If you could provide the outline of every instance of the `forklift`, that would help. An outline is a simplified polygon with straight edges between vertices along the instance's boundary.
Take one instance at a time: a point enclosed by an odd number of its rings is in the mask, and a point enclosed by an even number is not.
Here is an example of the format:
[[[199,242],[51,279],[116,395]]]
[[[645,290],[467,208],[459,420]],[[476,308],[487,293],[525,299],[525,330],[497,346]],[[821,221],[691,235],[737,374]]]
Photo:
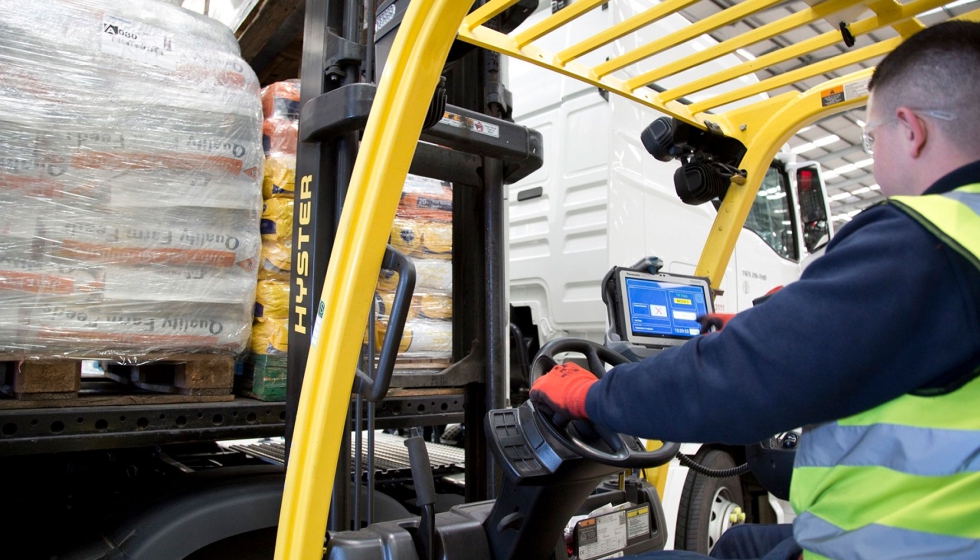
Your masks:
[[[694,276],[705,279],[715,293],[769,164],[780,147],[801,127],[866,103],[870,67],[824,81],[821,75],[885,54],[925,25],[917,16],[941,7],[945,0],[916,0],[906,3],[827,0],[637,75],[617,72],[633,63],[736,22],[776,2],[746,0],[610,60],[593,60],[588,54],[692,3],[687,0],[668,0],[555,54],[535,42],[570,25],[585,11],[606,9],[618,0],[555,1],[552,15],[525,29],[520,25],[538,6],[537,0],[491,0],[474,4],[450,0],[306,0],[300,129],[297,161],[285,446],[271,451],[287,468],[250,466],[196,477],[198,483],[122,519],[87,549],[61,558],[245,558],[258,555],[252,541],[240,540],[230,553],[211,548],[230,538],[276,533],[275,559],[324,558],[599,558],[661,548],[667,529],[659,506],[656,476],[642,484],[617,475],[625,471],[653,473],[677,454],[673,442],[648,449],[634,438],[585,423],[559,424],[528,402],[509,408],[505,279],[505,187],[540,168],[544,155],[543,134],[508,121],[511,101],[503,82],[502,55],[523,60],[664,113],[668,118],[653,123],[643,144],[656,159],[681,161],[674,185],[694,202],[721,201]],[[408,172],[453,183],[453,316],[452,364],[442,369],[396,369],[394,363],[413,285],[412,263],[386,244]],[[411,512],[375,489],[375,430],[453,424],[464,426],[463,503],[441,509],[426,443],[415,435],[401,444],[416,500]],[[689,82],[660,87],[658,82],[795,28],[826,20],[834,30]],[[628,358],[604,346],[571,339],[553,341],[540,350],[529,375],[531,382],[568,353],[580,353],[595,375]],[[370,334],[375,286],[382,268],[400,272],[394,315],[376,356]],[[782,75],[717,94],[711,87],[752,74],[760,66],[795,59],[840,43],[840,54]],[[888,26],[900,36],[857,48],[854,40]],[[591,513],[607,499],[627,506],[569,523],[574,515]],[[757,95],[816,78],[817,85],[758,99]],[[958,17],[980,21],[980,9]],[[362,435],[366,433],[368,453],[362,463]]]
[[[438,517],[431,512],[431,492],[423,468],[417,468],[416,488],[424,513],[420,518],[377,524],[355,531],[325,532],[335,481],[339,456],[347,433],[346,414],[351,388],[365,375],[357,369],[362,325],[368,321],[374,281],[385,257],[385,245],[402,184],[411,166],[426,114],[445,68],[443,63],[462,42],[527,61],[659,110],[698,135],[739,143],[744,149],[734,161],[717,160],[710,151],[678,143],[662,145],[662,156],[682,159],[681,184],[722,200],[695,275],[708,278],[716,289],[769,161],[795,131],[820,119],[864,104],[872,69],[863,69],[800,91],[787,92],[722,111],[720,107],[889,52],[902,40],[902,36],[849,51],[791,73],[693,102],[678,99],[751,72],[760,64],[784,61],[839,42],[852,48],[855,37],[889,25],[906,37],[924,26],[915,16],[941,6],[942,2],[920,0],[905,4],[867,5],[874,15],[862,18],[863,10],[844,10],[860,2],[824,2],[645,73],[624,79],[615,70],[744,17],[767,4],[744,2],[614,59],[591,66],[579,61],[581,56],[683,7],[676,2],[662,2],[627,23],[583,39],[565,51],[553,54],[537,46],[534,41],[572,22],[578,14],[606,5],[606,0],[584,0],[570,4],[535,26],[515,33],[506,25],[525,5],[515,0],[494,0],[475,6],[447,0],[415,0],[406,6],[398,2],[377,7],[377,29],[400,17],[400,28],[389,50],[353,164],[330,250],[330,265],[318,290],[321,294],[314,324],[298,408],[291,429],[289,464],[278,531],[276,558],[446,558],[563,558],[558,530],[604,476],[623,468],[661,464],[673,456],[671,444],[653,452],[644,452],[632,438],[604,432],[597,426],[559,429],[528,402],[515,409],[501,408],[503,391],[487,390],[485,431],[469,429],[468,437],[483,431],[504,477],[494,502],[466,504]],[[644,86],[797,26],[826,18],[837,30],[673,89],[659,90]],[[557,354],[575,349],[590,357],[590,363],[620,359],[579,341],[562,342],[542,351],[535,368]],[[488,458],[478,474],[467,465],[468,498],[492,498],[491,462]],[[504,362],[491,357],[485,364],[490,387]],[[491,273],[482,286],[492,301],[501,287]],[[500,330],[485,334],[503,339],[503,323],[490,320]],[[501,222],[486,222],[488,236]],[[499,204],[499,192],[485,202]],[[301,168],[302,181],[314,180]],[[979,18],[976,10],[960,17]]]
[[[121,416],[107,428],[71,408],[5,412],[2,439],[8,454],[36,454],[14,466],[58,465],[65,450],[139,449],[108,454],[89,464],[112,482],[69,497],[115,516],[89,543],[71,533],[63,559],[133,558],[166,560],[269,557],[274,539],[277,559],[354,558],[596,558],[660,548],[667,530],[654,489],[618,474],[643,470],[654,488],[663,488],[657,467],[676,455],[674,443],[648,450],[632,437],[584,423],[558,424],[529,403],[509,408],[505,263],[506,187],[542,167],[546,134],[511,122],[503,56],[524,60],[666,115],[643,142],[655,159],[681,161],[674,184],[695,202],[718,202],[717,213],[693,276],[706,279],[716,294],[734,246],[774,154],[801,127],[866,103],[870,67],[852,72],[853,64],[881,57],[936,18],[947,0],[882,1],[825,0],[748,28],[689,56],[627,71],[630,65],[781,4],[772,0],[725,1],[717,12],[666,35],[634,41],[637,46],[608,61],[589,54],[695,3],[688,0],[665,0],[591,37],[573,30],[576,17],[590,10],[615,10],[618,0],[554,1],[552,15],[531,26],[522,25],[539,0],[306,0],[290,322],[289,388],[286,406],[256,402],[106,408]],[[386,245],[399,197],[408,172],[453,183],[453,315],[452,363],[446,367],[398,371],[394,364],[413,277],[411,262]],[[368,447],[386,445],[402,450],[400,466],[416,496],[411,508],[376,489],[374,453],[362,460],[363,434]],[[463,461],[454,455],[442,460],[420,439],[374,441],[376,430],[439,426],[454,423],[464,428]],[[531,381],[568,353],[579,353],[597,376],[625,358],[607,347],[560,339],[541,349],[528,376]],[[372,339],[363,344],[380,269],[400,271],[395,317],[376,356]],[[262,448],[278,465],[260,465],[197,445],[243,435],[277,435],[286,421],[286,444]],[[686,72],[772,38],[781,48],[685,82]],[[462,465],[462,503],[442,508],[433,469]],[[806,64],[763,81],[738,81],[766,66],[796,60]],[[800,26],[819,31],[806,41],[786,41],[781,35]],[[538,40],[561,33],[573,42],[556,52]],[[608,500],[626,506],[569,523],[578,514],[591,514]],[[174,442],[191,442],[182,458],[168,455]],[[51,467],[38,473],[50,479],[76,473]],[[956,18],[979,21],[980,10],[966,8]],[[713,86],[738,80],[736,88],[719,94]],[[172,493],[157,482],[179,479]],[[881,41],[873,34],[883,31],[897,35]],[[18,555],[16,539],[3,551]],[[241,454],[261,455],[255,446]]]

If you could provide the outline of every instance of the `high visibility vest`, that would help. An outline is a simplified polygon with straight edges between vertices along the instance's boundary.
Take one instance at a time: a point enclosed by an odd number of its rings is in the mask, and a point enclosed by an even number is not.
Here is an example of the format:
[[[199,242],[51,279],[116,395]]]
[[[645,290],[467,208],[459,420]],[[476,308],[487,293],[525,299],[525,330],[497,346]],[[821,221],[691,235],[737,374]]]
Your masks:
[[[804,558],[865,559],[911,558],[980,559],[980,375],[954,391],[929,397],[907,394],[862,413],[806,431],[796,457],[791,488],[791,502],[798,515],[794,523],[794,538],[804,550]],[[980,268],[980,183],[937,195],[891,197],[888,201],[909,214],[951,248]],[[943,351],[939,348],[923,348],[922,352]]]

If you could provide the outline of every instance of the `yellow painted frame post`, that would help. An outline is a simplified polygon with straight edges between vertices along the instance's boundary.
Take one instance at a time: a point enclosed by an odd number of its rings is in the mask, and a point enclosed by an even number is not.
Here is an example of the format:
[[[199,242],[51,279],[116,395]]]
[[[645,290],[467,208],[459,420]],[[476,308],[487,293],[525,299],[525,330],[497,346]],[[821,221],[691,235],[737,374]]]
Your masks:
[[[867,98],[866,94],[854,96],[828,106],[824,105],[823,98],[828,89],[860,84],[869,80],[874,69],[865,69],[835,80],[829,81],[799,94],[788,93],[724,115],[723,129],[727,135],[740,139],[746,144],[747,151],[740,166],[750,172],[743,185],[732,184],[720,207],[706,241],[695,274],[709,277],[713,288],[718,289],[740,233],[769,165],[778,151],[797,130],[817,120],[864,104]]]
[[[410,3],[389,55],[360,146],[333,248],[315,323],[295,425],[278,528],[275,560],[321,559],[331,495],[358,356],[368,318],[370,304],[397,205],[431,99],[458,27],[472,4],[457,0],[416,0]]]

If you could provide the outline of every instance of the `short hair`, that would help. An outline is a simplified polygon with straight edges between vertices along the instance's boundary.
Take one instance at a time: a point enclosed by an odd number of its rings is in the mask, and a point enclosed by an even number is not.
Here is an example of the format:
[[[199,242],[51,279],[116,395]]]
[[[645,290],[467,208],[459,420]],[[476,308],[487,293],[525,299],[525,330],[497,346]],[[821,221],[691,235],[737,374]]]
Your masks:
[[[882,110],[881,114],[892,114],[900,105],[916,109],[942,110],[957,115],[954,121],[935,120],[937,127],[951,140],[958,143],[966,152],[980,154],[980,23],[965,21],[948,21],[920,31],[903,42],[878,65],[868,85],[868,90],[874,93],[875,106]]]

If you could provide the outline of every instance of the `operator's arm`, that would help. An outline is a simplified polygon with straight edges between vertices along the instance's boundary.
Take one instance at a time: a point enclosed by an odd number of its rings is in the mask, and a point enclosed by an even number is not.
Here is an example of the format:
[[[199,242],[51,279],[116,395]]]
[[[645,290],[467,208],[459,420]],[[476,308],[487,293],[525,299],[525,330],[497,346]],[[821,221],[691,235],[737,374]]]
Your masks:
[[[834,239],[825,255],[807,268],[800,280],[787,286],[763,304],[736,315],[721,332],[709,334],[635,364],[616,366],[587,391],[586,412],[592,420],[621,432],[671,441],[747,443],[796,427],[841,418],[875,406],[923,386],[943,384],[976,368],[980,359],[980,334],[978,304],[980,272],[908,217],[891,207],[881,206],[862,213]]]

